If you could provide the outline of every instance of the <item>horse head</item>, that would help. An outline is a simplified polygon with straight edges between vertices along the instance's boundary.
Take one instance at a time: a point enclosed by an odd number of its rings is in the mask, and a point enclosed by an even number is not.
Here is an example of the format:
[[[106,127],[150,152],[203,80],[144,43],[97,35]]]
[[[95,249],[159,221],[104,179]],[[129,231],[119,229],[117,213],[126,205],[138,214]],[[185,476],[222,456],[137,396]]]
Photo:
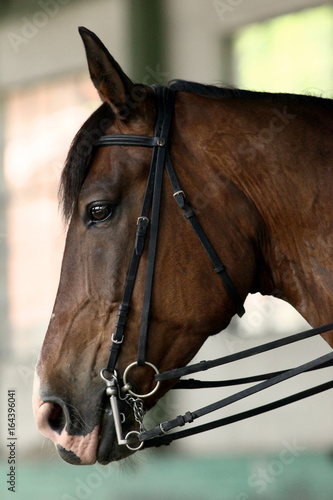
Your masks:
[[[117,443],[114,418],[100,373],[108,360],[111,335],[114,331],[135,243],[137,222],[145,194],[152,156],[152,148],[120,144],[102,147],[95,146],[101,136],[138,136],[153,137],[157,113],[155,92],[149,86],[133,84],[97,37],[86,29],[81,29],[91,78],[102,100],[102,104],[84,124],[74,139],[62,174],[61,187],[61,200],[68,227],[59,286],[51,319],[37,364],[34,391],[34,411],[38,427],[45,436],[53,440],[62,458],[74,464],[106,463],[126,457],[133,452]],[[140,394],[152,394],[144,400],[145,410],[151,409],[176,381],[162,382],[155,391],[155,371],[150,364],[160,372],[186,365],[210,335],[218,333],[227,326],[235,312],[235,305],[219,276],[213,272],[210,261],[187,220],[182,215],[174,199],[172,187],[164,171],[154,276],[149,314],[149,330],[146,348],[146,365],[132,367],[127,377],[132,388]],[[217,129],[223,127],[223,118],[216,115],[216,100],[180,91],[176,96],[168,147],[172,163],[201,224],[218,252],[242,301],[254,286],[260,259],[257,242],[261,234],[261,221],[254,207],[243,192],[225,176],[222,166],[230,160],[230,151],[221,151],[220,143],[214,148],[212,121]],[[145,244],[138,266],[123,340],[116,362],[117,376],[122,379],[126,368],[136,361],[143,304],[148,251]],[[139,425],[126,401],[119,400],[125,433],[137,429]]]

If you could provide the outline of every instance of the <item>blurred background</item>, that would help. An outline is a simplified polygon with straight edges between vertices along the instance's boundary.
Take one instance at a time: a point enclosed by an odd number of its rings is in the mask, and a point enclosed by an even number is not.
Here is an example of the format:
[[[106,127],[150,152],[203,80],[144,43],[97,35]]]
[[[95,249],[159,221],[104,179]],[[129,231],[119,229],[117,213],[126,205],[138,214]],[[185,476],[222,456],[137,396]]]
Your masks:
[[[213,84],[232,85],[251,90],[298,93],[333,97],[333,3],[314,0],[137,0],[0,0],[0,390],[0,498],[66,500],[78,499],[117,500],[148,499],[237,500],[270,499],[333,500],[333,395],[326,393],[259,417],[191,438],[153,452],[144,452],[129,462],[104,468],[97,466],[79,468],[61,462],[51,444],[40,436],[33,421],[31,399],[34,366],[46,330],[57,288],[65,233],[57,205],[58,182],[64,160],[73,136],[83,122],[100,103],[89,78],[83,48],[77,29],[80,24],[96,32],[128,75],[137,82],[165,84],[174,77]],[[208,359],[232,353],[309,327],[292,308],[280,301],[255,295],[246,300],[247,314],[240,320],[234,320],[226,332],[209,340],[195,359]],[[229,378],[295,366],[327,352],[329,348],[320,337],[215,371],[205,378]],[[158,421],[198,408],[231,392],[219,389],[190,394],[177,390],[151,412],[151,418]],[[332,369],[291,381],[263,396],[257,396],[213,417],[217,418],[293,393],[331,378]],[[17,477],[15,494],[7,490],[8,457],[7,438],[7,394],[12,388],[16,391],[17,425]]]

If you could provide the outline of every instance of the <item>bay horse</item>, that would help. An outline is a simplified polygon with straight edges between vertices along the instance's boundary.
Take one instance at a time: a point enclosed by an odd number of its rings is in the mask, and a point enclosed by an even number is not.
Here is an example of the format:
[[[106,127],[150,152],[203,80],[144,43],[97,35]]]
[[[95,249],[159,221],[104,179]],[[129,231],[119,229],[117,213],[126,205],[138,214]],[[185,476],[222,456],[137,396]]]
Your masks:
[[[242,314],[242,305],[249,292],[277,296],[289,303],[314,327],[333,319],[333,177],[333,100],[310,96],[262,93],[221,88],[177,80],[171,83],[168,91],[132,83],[95,34],[84,28],[80,28],[92,81],[103,103],[87,120],[74,138],[62,173],[60,198],[68,229],[59,286],[51,319],[36,367],[33,402],[35,417],[39,431],[54,442],[61,457],[72,464],[108,463],[129,456],[135,449],[119,444],[119,415],[124,429],[130,433],[138,428],[140,421],[124,399],[117,396],[121,385],[124,392],[146,396],[142,412],[151,408],[177,381],[169,380],[156,384],[155,374],[188,364],[208,337],[224,330],[236,312]],[[211,269],[212,255],[198,243],[197,235],[189,223],[192,217],[196,219],[217,260],[214,273]],[[141,328],[146,328],[143,360],[136,362]],[[152,183],[159,184],[159,202],[146,203]],[[167,138],[156,137],[156,128],[160,119],[160,107],[165,115],[159,128],[167,127]],[[148,268],[152,285],[148,305],[144,311]],[[114,372],[110,377],[104,368],[110,355],[110,341]],[[172,107],[161,103],[161,94],[172,94]],[[161,155],[173,171],[158,170]],[[129,307],[124,305],[123,292],[131,287]],[[333,330],[322,335],[333,348]],[[179,198],[185,207],[185,218],[179,210]],[[147,216],[142,215],[143,199],[148,207]],[[172,189],[176,180],[185,191]],[[143,242],[146,232],[150,237],[149,246]],[[134,278],[131,272],[133,258],[136,263]],[[155,262],[150,270],[150,251]]]

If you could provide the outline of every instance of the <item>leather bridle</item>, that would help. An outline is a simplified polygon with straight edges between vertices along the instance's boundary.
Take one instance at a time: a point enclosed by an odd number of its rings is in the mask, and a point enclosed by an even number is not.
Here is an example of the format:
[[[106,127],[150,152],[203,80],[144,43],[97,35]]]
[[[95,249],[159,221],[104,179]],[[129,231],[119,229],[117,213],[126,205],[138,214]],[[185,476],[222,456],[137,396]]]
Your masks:
[[[112,341],[108,362],[100,375],[107,385],[106,392],[109,397],[119,446],[125,445],[132,450],[169,443],[174,439],[197,433],[261,413],[333,387],[333,381],[262,407],[197,427],[191,430],[165,435],[170,430],[190,422],[197,418],[301,373],[333,364],[333,352],[327,355],[301,366],[290,370],[230,381],[234,383],[246,383],[264,380],[258,384],[194,412],[189,412],[174,419],[163,423],[148,431],[143,426],[144,409],[142,399],[152,396],[157,390],[161,381],[179,378],[185,375],[240,359],[333,329],[333,323],[320,328],[312,330],[246,351],[212,361],[201,363],[159,374],[158,368],[146,360],[146,352],[154,274],[164,169],[167,173],[172,186],[174,198],[185,217],[190,223],[212,264],[214,271],[221,279],[227,292],[233,303],[237,314],[241,317],[245,312],[243,302],[228,273],[202,228],[180,184],[171,161],[169,149],[169,138],[175,98],[175,91],[166,87],[153,87],[157,106],[157,116],[154,137],[120,134],[102,136],[95,143],[96,147],[115,146],[130,146],[149,147],[153,149],[151,163],[140,215],[137,221],[136,239],[128,272],[115,330],[111,337]],[[123,384],[120,388],[116,368],[117,360],[124,338],[134,285],[141,256],[144,250],[148,227],[150,225],[148,252],[137,359],[126,368],[123,375]],[[153,390],[146,394],[137,394],[128,380],[129,371],[135,366],[147,366],[155,371],[156,384]],[[135,418],[140,425],[140,431],[130,431],[124,438],[122,434],[122,418],[118,404],[118,400],[124,400],[132,407]],[[229,385],[225,382],[207,383],[199,381],[184,380],[177,383],[175,388],[196,388]],[[133,438],[137,438],[137,446],[132,445]]]

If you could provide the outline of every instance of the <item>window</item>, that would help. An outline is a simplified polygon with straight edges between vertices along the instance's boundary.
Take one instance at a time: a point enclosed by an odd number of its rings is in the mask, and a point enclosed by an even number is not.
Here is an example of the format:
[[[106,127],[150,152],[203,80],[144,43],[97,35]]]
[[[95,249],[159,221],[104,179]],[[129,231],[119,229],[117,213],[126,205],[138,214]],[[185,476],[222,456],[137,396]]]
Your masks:
[[[7,193],[7,232],[8,257],[7,270],[9,314],[10,329],[12,333],[9,344],[18,355],[25,355],[30,351],[39,349],[52,309],[58,283],[65,233],[57,208],[57,194],[60,175],[67,151],[76,132],[88,116],[98,106],[98,97],[88,77],[69,77],[50,83],[45,83],[12,93],[9,98],[6,109],[5,150],[4,175]]]
[[[320,95],[324,97],[333,97],[333,6],[326,5],[321,7],[278,17],[262,23],[253,24],[237,32],[234,37],[234,51],[236,80],[239,87],[252,90]]]
[[[333,6],[326,6],[307,10],[274,18],[264,22],[250,25],[237,31],[232,38],[232,46],[234,73],[237,87],[251,90],[275,92],[284,92],[317,95],[325,97],[333,97]],[[247,298],[246,308],[247,314],[242,321],[235,321],[237,333],[242,337],[282,333],[294,331],[306,325],[298,313],[286,303],[270,297],[262,297],[259,293]]]

